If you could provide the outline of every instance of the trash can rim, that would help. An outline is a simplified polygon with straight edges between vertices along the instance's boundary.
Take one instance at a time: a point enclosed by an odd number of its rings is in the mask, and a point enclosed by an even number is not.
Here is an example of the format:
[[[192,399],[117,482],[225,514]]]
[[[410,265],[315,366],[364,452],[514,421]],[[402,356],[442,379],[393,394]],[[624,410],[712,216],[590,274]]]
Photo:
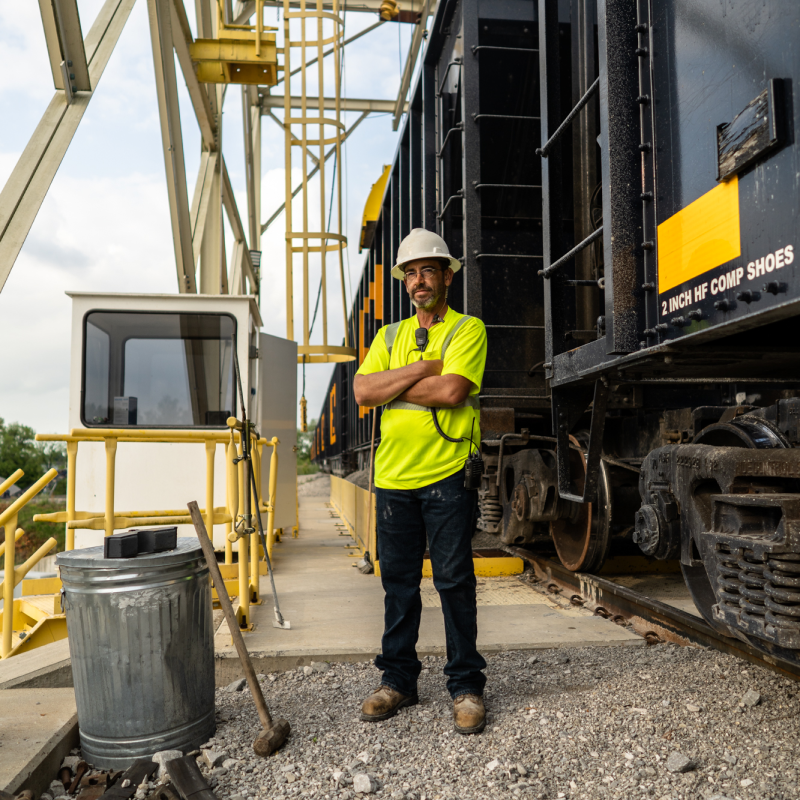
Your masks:
[[[197,556],[203,558],[202,549],[198,540],[193,537],[179,537],[177,541],[177,547],[171,550],[147,554],[140,554],[131,558],[103,558],[103,545],[58,553],[56,560],[56,567],[89,567],[95,569],[105,569],[122,570],[134,567],[139,568],[144,565],[151,566],[174,563],[176,556]]]

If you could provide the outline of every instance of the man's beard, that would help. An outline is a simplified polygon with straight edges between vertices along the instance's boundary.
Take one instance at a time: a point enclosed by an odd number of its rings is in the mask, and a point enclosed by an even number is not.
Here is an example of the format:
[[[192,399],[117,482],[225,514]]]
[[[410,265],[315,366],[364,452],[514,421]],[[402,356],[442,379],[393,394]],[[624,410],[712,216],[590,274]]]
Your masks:
[[[435,294],[431,288],[431,296],[425,302],[417,300],[412,294],[411,301],[415,308],[426,310],[430,310],[436,307],[442,296],[442,292]]]

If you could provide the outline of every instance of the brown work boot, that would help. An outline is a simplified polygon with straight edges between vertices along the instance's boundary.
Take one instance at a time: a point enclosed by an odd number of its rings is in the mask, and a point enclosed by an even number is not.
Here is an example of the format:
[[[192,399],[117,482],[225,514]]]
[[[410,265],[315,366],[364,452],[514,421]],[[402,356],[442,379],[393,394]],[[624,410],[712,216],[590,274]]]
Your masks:
[[[366,721],[371,721],[375,722],[385,720],[393,716],[402,708],[418,704],[418,698],[416,694],[409,696],[404,695],[390,687],[385,685],[380,685],[363,703],[361,711],[361,720]]]
[[[456,731],[462,734],[480,733],[485,727],[485,710],[482,697],[474,694],[463,694],[454,699],[454,726]]]

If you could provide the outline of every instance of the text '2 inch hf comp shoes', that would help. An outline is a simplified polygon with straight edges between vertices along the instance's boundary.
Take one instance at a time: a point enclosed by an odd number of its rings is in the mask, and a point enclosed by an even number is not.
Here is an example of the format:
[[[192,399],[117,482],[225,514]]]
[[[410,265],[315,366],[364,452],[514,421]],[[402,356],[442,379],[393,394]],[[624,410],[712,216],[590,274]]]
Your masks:
[[[390,687],[385,685],[381,685],[362,703],[361,720],[375,722],[385,720],[393,716],[402,708],[418,704],[418,698],[416,694],[409,696],[404,695]]]
[[[486,722],[485,715],[485,709],[482,697],[474,694],[463,694],[455,698],[453,710],[455,730],[461,734],[469,734],[480,733],[485,727]]]

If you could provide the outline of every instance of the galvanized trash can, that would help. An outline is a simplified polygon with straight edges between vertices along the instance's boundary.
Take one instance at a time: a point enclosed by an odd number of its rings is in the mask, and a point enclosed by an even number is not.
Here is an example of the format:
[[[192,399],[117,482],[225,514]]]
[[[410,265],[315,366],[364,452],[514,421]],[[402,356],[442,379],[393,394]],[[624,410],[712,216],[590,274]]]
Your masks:
[[[137,759],[168,748],[188,752],[208,740],[215,731],[214,691],[215,687],[212,599],[208,568],[198,541],[182,537],[174,550],[125,558],[103,559],[103,546],[60,553],[56,562],[60,568],[83,759],[98,768],[125,769]]]

